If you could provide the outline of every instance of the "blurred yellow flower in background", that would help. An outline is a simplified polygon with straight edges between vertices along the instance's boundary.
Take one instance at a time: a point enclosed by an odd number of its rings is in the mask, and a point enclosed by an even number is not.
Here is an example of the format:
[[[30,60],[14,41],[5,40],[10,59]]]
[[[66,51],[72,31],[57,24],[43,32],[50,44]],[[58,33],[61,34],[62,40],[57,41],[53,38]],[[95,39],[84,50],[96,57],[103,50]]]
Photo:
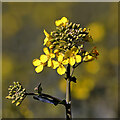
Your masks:
[[[91,96],[90,95],[91,90],[93,90],[95,85],[95,81],[94,80],[90,78],[84,77],[84,79],[80,80],[78,77],[77,82],[76,84],[71,84],[71,86],[72,96],[76,99],[84,100],[89,98],[87,97]],[[65,93],[66,91],[66,86],[65,88],[66,84],[66,80],[63,78],[62,78],[59,83],[59,87],[62,92]]]
[[[14,62],[13,62],[12,58],[10,58],[7,56],[3,56],[2,61],[2,66],[4,66],[2,70],[2,76],[4,77],[8,77],[13,71],[14,66]]]
[[[90,95],[91,90],[93,90],[95,85],[95,81],[89,78],[85,78],[81,80],[78,79],[77,82],[78,83],[73,86],[74,88],[72,92],[73,97],[77,99],[83,100],[88,99],[88,98]]]
[[[93,62],[89,62],[85,64],[86,71],[90,73],[95,74],[100,70],[100,66],[98,62],[96,61],[91,61]]]
[[[69,20],[65,17],[62,17],[61,20],[56,20],[55,22],[56,26],[65,26],[68,21]]]
[[[2,17],[3,19],[3,25],[2,23],[3,29],[3,33],[5,33],[5,37],[8,38],[14,35],[20,30],[22,25],[22,21],[19,19],[18,19],[11,14],[7,13],[5,15],[4,13]]]
[[[91,29],[90,30],[89,32],[92,37],[96,43],[97,42],[102,41],[105,35],[105,30],[104,25],[98,22],[94,22],[92,23],[87,27]]]
[[[119,52],[118,47],[115,47],[111,49],[109,53],[110,62],[113,64],[118,65],[118,50]]]

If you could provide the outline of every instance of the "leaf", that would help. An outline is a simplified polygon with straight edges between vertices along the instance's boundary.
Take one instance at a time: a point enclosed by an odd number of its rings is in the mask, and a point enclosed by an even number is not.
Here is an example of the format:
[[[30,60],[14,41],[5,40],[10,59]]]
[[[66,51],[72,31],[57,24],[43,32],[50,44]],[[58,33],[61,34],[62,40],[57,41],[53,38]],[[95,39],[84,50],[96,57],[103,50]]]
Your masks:
[[[71,77],[70,80],[74,82],[75,83],[76,83],[76,79],[77,80],[75,76],[73,77]]]
[[[58,104],[60,103],[58,102],[53,99],[47,98],[49,97],[44,97],[40,95],[38,97],[37,95],[32,97],[35,99],[46,103],[54,104],[56,106]]]

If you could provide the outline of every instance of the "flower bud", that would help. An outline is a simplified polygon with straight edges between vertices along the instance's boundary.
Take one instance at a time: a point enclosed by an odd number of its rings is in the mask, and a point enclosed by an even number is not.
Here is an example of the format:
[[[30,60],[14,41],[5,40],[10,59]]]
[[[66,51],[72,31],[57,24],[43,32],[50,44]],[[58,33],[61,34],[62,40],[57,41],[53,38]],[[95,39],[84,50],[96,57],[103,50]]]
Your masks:
[[[83,31],[84,33],[86,30],[86,28],[84,28]]]
[[[17,101],[16,106],[18,106],[22,103],[18,102]]]

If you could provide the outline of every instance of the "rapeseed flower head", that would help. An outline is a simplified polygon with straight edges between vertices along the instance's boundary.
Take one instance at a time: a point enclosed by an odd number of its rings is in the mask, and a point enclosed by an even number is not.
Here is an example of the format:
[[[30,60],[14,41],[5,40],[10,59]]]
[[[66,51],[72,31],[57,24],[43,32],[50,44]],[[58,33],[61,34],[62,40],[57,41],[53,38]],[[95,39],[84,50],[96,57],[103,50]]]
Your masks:
[[[99,55],[97,50],[94,49],[90,52],[86,52],[84,49],[84,43],[86,42],[90,42],[92,41],[92,37],[89,34],[89,29],[85,28],[83,28],[78,24],[70,22],[69,21],[66,17],[63,17],[59,20],[55,20],[56,30],[51,32],[50,34],[45,31],[47,30],[44,30],[45,37],[44,41],[44,45],[47,46],[43,48],[44,54],[43,53],[40,57],[40,59],[34,59],[33,61],[33,65],[36,66],[35,71],[38,73],[40,73],[43,69],[44,66],[50,67],[54,69],[57,69],[57,73],[60,75],[61,75],[65,74],[66,70],[65,65],[66,65],[70,64],[72,68],[75,65],[79,64],[79,63],[84,61],[85,62],[93,60]]]

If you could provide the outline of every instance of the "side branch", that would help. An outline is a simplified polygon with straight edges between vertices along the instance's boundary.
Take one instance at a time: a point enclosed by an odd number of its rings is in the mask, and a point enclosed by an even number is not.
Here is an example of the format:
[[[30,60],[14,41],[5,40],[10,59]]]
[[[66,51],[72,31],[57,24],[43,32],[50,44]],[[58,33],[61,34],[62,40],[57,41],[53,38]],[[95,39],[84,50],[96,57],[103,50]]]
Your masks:
[[[42,93],[41,94],[35,93],[27,93],[24,95],[33,95],[33,98],[40,101],[53,104],[56,105],[61,104],[66,105],[66,102],[65,101],[55,97],[48,94]]]

